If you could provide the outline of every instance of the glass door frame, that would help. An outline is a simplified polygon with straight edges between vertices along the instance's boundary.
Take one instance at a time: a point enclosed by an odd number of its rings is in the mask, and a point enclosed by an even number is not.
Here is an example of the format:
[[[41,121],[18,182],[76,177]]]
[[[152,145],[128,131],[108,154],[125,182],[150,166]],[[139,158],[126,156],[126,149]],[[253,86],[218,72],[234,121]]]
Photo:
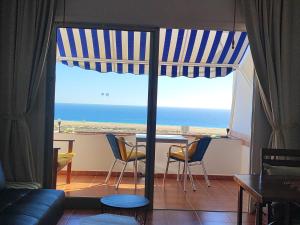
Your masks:
[[[45,123],[46,127],[45,138],[45,157],[44,180],[44,188],[52,188],[53,176],[56,171],[53,170],[53,137],[54,125],[53,123],[54,119],[55,101],[55,80],[56,76],[55,72],[56,68],[56,32],[57,28],[64,27],[90,29],[98,29],[127,31],[150,32],[150,47],[148,89],[147,116],[147,131],[146,152],[145,195],[150,201],[151,208],[153,208],[154,182],[155,154],[156,119],[157,105],[158,70],[159,60],[159,33],[160,29],[158,27],[130,25],[112,24],[73,23],[63,23],[59,22],[54,24],[53,30],[51,36],[51,42],[49,47],[48,58],[46,84],[46,118]]]

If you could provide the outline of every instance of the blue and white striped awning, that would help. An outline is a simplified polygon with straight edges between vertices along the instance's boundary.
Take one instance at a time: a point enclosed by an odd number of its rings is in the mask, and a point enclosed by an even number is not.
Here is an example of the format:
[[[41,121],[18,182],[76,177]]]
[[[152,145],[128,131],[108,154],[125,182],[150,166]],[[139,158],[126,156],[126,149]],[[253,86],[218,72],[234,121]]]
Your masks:
[[[209,78],[225,76],[237,68],[244,55],[249,44],[246,32],[216,31],[208,30],[168,29],[160,29],[159,56],[159,76],[165,76],[176,77],[180,76],[193,77],[205,77]],[[57,61],[61,62],[69,66],[78,66],[84,69],[89,69],[101,72],[133,73],[137,75],[149,73],[150,32],[128,31],[105,30],[89,29],[67,28],[58,28],[57,33]],[[233,38],[235,43],[235,47],[233,50],[231,45]]]

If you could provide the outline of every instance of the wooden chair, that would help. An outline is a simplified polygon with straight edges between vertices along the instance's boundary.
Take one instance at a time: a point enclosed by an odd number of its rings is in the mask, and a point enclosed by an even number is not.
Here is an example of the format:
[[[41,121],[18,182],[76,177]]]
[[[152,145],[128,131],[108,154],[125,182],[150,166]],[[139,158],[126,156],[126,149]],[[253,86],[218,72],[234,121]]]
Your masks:
[[[63,153],[59,153],[59,150],[62,148],[54,148],[54,150],[53,154],[54,154],[53,158],[54,162],[53,175],[53,186],[55,189],[56,185],[57,177],[57,172],[61,171],[65,166],[67,166],[66,179],[66,183],[69,184],[70,184],[71,179],[72,167],[72,160],[74,156],[73,147],[75,140],[54,140],[54,142],[68,142],[68,151]]]
[[[274,166],[295,167],[300,167],[300,150],[282,149],[274,149],[264,148],[262,149],[261,166],[262,171],[261,169],[262,174],[266,174],[267,170],[265,167],[266,167],[266,165]]]
[[[261,173],[264,175],[285,175],[290,176],[288,175],[294,176],[299,173],[300,175],[300,150],[286,149],[277,149],[263,148],[261,155]],[[282,224],[278,219],[284,215],[277,216],[278,212],[281,214],[285,209],[285,205],[277,203],[268,203],[268,222],[271,224]],[[293,218],[295,215],[300,213],[300,205],[296,203],[293,203],[288,207],[294,211],[291,216],[291,224],[300,224],[299,215],[297,219]]]

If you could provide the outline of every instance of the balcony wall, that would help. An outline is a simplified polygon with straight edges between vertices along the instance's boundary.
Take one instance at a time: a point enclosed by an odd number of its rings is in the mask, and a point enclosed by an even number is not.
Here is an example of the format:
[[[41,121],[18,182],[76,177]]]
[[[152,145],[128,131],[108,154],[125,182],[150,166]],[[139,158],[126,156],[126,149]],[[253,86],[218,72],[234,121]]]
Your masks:
[[[104,134],[72,134],[54,133],[54,139],[75,139],[74,147],[74,151],[76,154],[73,161],[72,170],[75,171],[108,171],[114,159],[112,152]],[[204,158],[207,169],[209,175],[221,175],[230,176],[235,174],[248,173],[249,169],[249,147],[245,146],[241,140],[228,138],[222,138],[218,139],[213,139]],[[170,144],[156,143],[156,158],[155,173],[163,173],[166,165],[166,155]],[[62,148],[61,152],[67,151],[67,144],[56,142],[54,146]],[[177,173],[177,166],[171,165],[168,173]],[[201,174],[201,169],[196,165],[193,169],[195,174]],[[132,171],[132,165],[129,165],[127,171]],[[127,137],[128,141],[132,141],[134,137]],[[143,170],[141,163],[139,170]],[[120,170],[120,167],[116,167],[116,171]]]

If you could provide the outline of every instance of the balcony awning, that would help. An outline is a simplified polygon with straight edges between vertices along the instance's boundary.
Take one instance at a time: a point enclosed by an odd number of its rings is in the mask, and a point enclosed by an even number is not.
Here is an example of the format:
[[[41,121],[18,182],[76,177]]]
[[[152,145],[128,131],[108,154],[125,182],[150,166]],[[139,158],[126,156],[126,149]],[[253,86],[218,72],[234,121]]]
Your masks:
[[[166,29],[160,29],[159,52],[159,75],[164,76],[177,77],[181,76],[192,77],[205,77],[209,78],[225,76],[237,68],[244,55],[249,44],[246,32],[219,31],[209,30]],[[150,32],[85,29],[71,28],[58,28],[57,33],[57,61],[69,66],[78,66],[84,69],[89,69],[104,73],[105,72],[130,73],[138,75],[149,73],[150,36]],[[235,43],[234,50],[231,46],[233,38]]]

